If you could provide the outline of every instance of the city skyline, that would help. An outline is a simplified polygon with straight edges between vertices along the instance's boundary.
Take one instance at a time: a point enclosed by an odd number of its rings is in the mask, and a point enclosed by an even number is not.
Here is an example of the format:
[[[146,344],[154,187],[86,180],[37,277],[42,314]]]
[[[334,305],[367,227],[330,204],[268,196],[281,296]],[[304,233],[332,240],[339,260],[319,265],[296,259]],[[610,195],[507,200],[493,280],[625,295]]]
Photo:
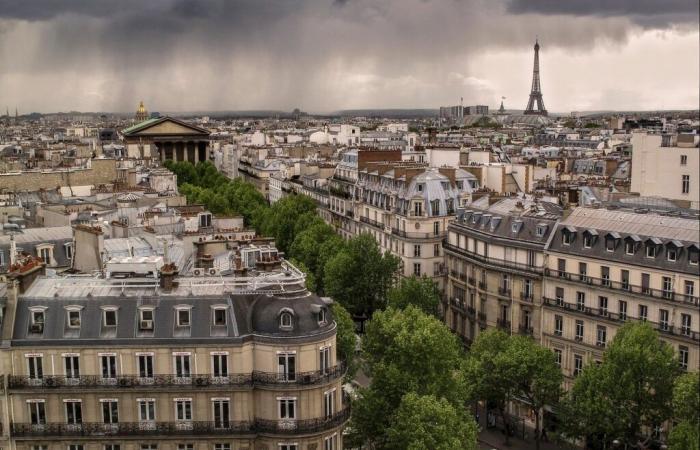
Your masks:
[[[689,1],[655,2],[569,2],[565,5],[547,1],[458,2],[438,1],[373,2],[361,0],[314,2],[237,2],[165,0],[144,5],[139,2],[73,2],[69,3],[4,1],[0,17],[0,57],[7,62],[0,70],[0,97],[12,113],[71,111],[134,111],[140,99],[153,111],[290,110],[297,107],[314,114],[348,109],[429,108],[458,103],[461,96],[467,104],[485,104],[495,109],[504,95],[507,110],[524,110],[530,92],[533,42],[539,38],[542,89],[549,111],[553,111],[696,109],[698,105],[698,3]]]

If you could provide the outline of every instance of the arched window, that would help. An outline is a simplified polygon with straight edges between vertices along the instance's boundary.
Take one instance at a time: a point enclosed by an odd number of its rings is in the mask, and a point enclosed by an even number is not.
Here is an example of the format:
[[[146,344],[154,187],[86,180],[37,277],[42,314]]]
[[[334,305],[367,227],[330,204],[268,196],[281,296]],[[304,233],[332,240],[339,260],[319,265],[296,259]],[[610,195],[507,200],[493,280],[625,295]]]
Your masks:
[[[293,326],[293,314],[291,310],[287,309],[283,309],[280,314],[279,316],[279,320],[280,328],[283,329],[291,329]]]

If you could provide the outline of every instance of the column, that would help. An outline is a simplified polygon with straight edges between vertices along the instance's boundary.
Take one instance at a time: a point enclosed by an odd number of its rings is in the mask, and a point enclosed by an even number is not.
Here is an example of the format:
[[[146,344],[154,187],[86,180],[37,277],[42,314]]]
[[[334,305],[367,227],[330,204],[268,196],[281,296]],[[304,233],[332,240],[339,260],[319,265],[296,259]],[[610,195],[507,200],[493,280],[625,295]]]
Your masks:
[[[189,155],[188,157],[190,141],[189,143],[189,141],[185,143],[184,144],[184,149],[183,151],[184,161],[187,162],[189,161]]]
[[[195,145],[195,164],[199,162],[200,162],[200,147],[199,142],[196,142]]]

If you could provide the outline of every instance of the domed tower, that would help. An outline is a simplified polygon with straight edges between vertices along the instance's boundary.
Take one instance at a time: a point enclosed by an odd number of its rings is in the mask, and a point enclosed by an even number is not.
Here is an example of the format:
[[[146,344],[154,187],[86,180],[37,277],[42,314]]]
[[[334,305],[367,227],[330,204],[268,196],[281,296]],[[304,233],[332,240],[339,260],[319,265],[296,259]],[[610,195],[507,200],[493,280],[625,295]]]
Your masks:
[[[148,119],[148,113],[146,109],[145,108],[143,101],[142,102],[141,100],[138,108],[134,117],[136,122],[140,122],[144,121]]]

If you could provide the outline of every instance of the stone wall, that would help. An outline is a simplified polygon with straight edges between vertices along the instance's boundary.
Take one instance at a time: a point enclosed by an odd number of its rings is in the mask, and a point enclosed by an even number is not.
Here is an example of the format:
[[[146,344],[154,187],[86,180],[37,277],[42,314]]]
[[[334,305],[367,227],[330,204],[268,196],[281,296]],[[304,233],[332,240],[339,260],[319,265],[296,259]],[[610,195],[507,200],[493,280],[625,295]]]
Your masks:
[[[41,189],[51,190],[61,186],[95,185],[113,183],[117,177],[117,171],[116,169],[117,161],[113,159],[95,159],[91,161],[91,168],[84,169],[45,171],[30,171],[14,174],[0,173],[0,191],[4,190],[16,192],[21,191],[35,191]]]

